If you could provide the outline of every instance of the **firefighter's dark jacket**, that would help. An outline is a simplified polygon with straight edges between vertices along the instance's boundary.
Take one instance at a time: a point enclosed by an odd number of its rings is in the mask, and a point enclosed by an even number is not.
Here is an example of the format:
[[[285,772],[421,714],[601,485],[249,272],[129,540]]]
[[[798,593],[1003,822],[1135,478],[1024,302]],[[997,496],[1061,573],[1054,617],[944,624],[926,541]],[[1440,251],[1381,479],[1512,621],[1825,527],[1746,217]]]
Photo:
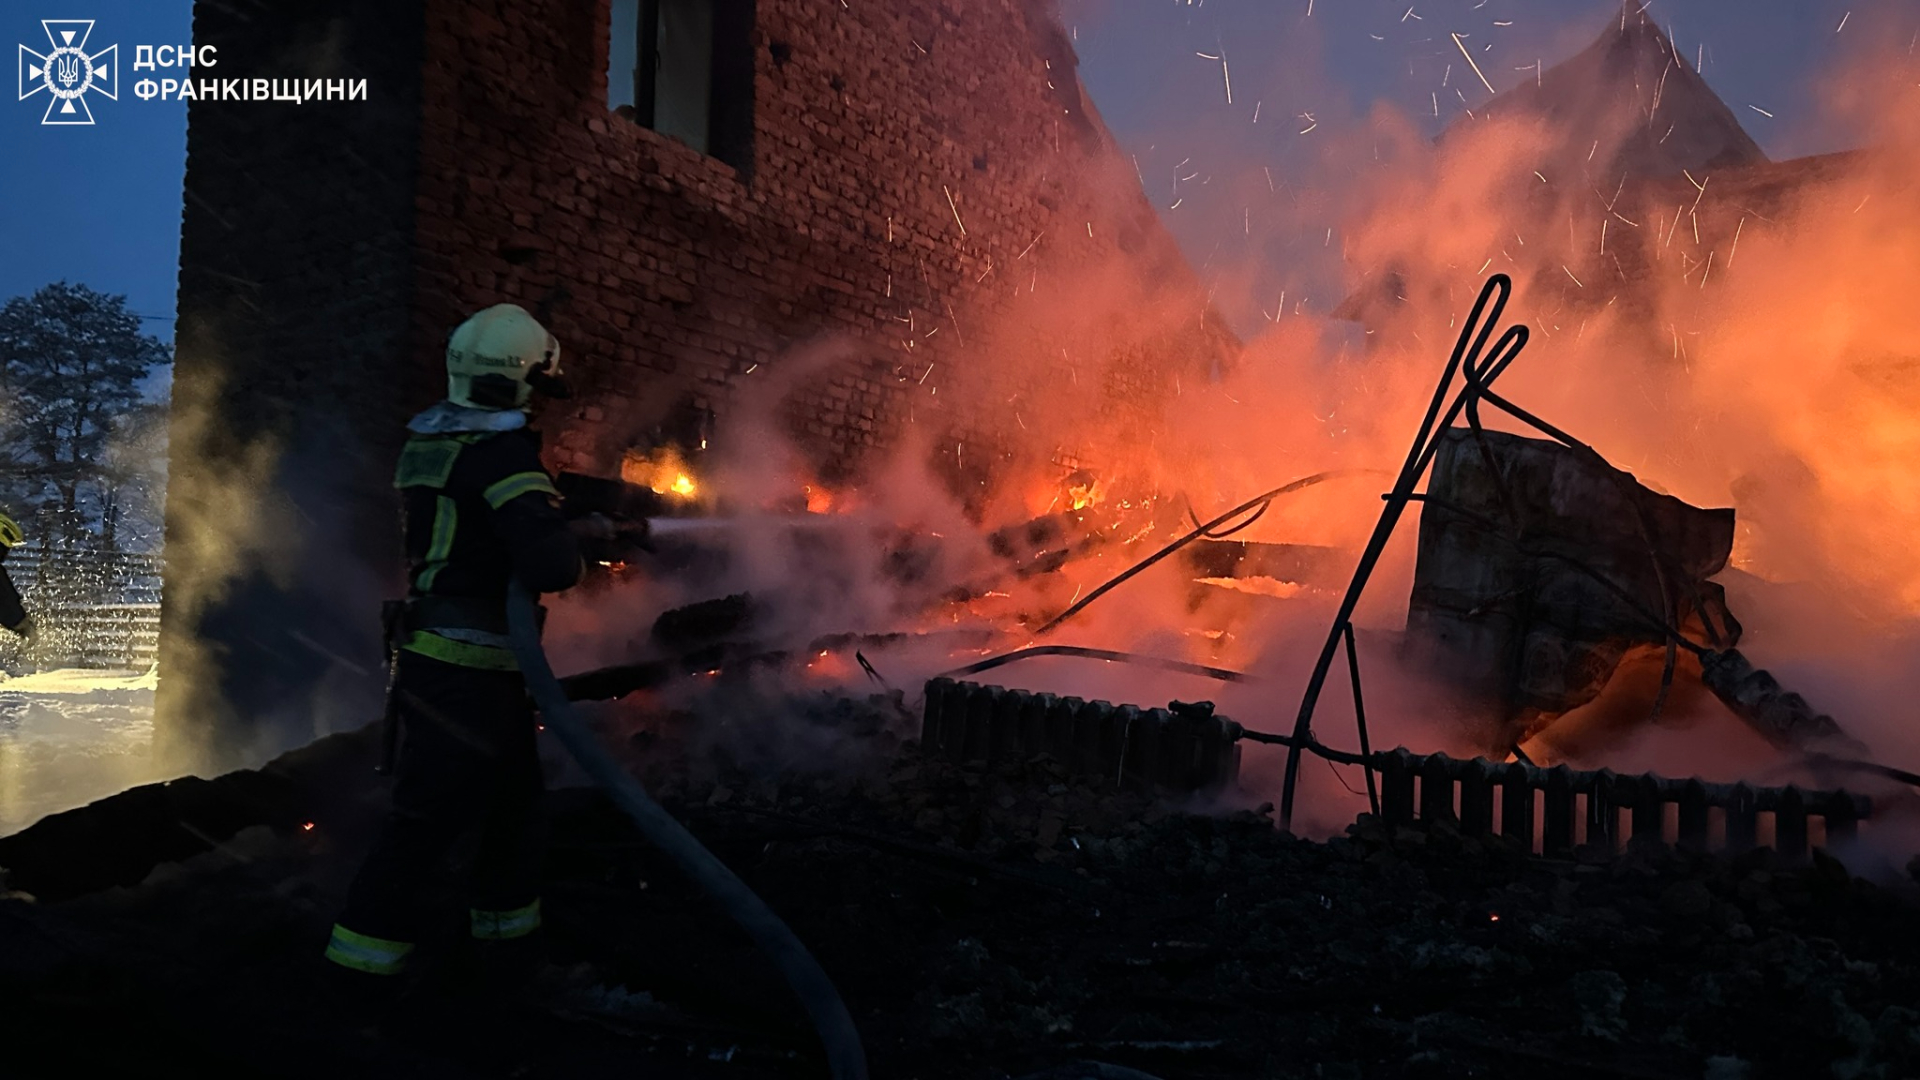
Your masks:
[[[540,442],[519,414],[465,409],[443,402],[414,419],[396,470],[395,482],[403,501],[405,548],[409,566],[408,610],[396,646],[462,666],[494,670],[517,670],[506,637],[505,602],[509,581],[516,577],[534,592],[557,592],[575,585],[584,570],[580,547],[560,509],[560,496],[539,459]]]

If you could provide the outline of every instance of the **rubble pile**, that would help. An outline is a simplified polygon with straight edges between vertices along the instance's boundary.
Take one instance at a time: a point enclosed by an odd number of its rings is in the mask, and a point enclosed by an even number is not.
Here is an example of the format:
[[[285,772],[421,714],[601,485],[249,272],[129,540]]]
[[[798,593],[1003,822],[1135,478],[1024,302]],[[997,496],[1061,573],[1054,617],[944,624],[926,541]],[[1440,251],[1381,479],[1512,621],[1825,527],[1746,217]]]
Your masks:
[[[1369,817],[1326,844],[1276,831],[1265,807],[1164,803],[1078,776],[1045,755],[984,769],[924,756],[900,731],[906,703],[885,693],[854,703],[813,697],[811,726],[848,732],[849,754],[809,770],[781,769],[669,717],[621,739],[670,808],[789,922],[838,983],[865,1037],[875,1076],[1018,1077],[1089,1059],[1169,1077],[1538,1076],[1544,1067],[1582,1076],[1895,1078],[1920,1072],[1920,940],[1909,931],[1920,904],[1912,883],[1868,884],[1822,854],[1807,868],[1780,867],[1765,849],[1731,860],[1638,847],[1614,861],[1536,859],[1497,839],[1466,839],[1446,824],[1389,830]],[[323,995],[318,949],[382,798],[368,767],[375,741],[364,733],[325,740],[269,769],[196,784],[179,805],[209,827],[167,827],[168,802],[143,788],[0,840],[12,887],[40,901],[0,900],[0,1016],[13,1075],[91,1075],[165,1057],[282,1075],[573,1076],[636,1068],[661,1076],[819,1076],[808,1029],[772,969],[595,791],[557,791],[545,906],[555,968],[531,1002],[476,1001],[455,976],[442,976],[376,1034]],[[153,868],[134,886],[44,889],[54,834],[97,848],[148,846]],[[423,943],[422,955],[458,969],[459,897],[447,893],[448,939]],[[116,801],[138,803],[143,832],[81,825],[132,819]],[[177,836],[199,832],[202,853],[182,860]],[[139,853],[122,849],[113,862],[123,881]]]
[[[1481,726],[1486,748],[1497,756],[1539,734],[1560,717],[1598,698],[1630,649],[1657,646],[1669,651],[1664,681],[1673,678],[1677,647],[1696,654],[1703,684],[1737,717],[1778,748],[1861,750],[1836,722],[1747,660],[1735,647],[1744,633],[1714,576],[1727,566],[1734,535],[1734,511],[1697,508],[1648,487],[1589,451],[1546,440],[1453,427],[1440,435],[1419,529],[1419,554],[1408,608],[1408,654],[1450,683]]]

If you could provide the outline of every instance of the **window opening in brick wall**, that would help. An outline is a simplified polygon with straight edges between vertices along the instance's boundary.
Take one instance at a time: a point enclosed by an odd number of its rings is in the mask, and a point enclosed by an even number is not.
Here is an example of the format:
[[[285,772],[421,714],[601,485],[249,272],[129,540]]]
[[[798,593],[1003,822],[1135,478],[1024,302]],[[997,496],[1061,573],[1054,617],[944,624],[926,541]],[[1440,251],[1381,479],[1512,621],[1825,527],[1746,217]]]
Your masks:
[[[750,167],[754,62],[752,47],[754,0],[611,0],[607,101],[616,114],[678,140],[745,172]]]

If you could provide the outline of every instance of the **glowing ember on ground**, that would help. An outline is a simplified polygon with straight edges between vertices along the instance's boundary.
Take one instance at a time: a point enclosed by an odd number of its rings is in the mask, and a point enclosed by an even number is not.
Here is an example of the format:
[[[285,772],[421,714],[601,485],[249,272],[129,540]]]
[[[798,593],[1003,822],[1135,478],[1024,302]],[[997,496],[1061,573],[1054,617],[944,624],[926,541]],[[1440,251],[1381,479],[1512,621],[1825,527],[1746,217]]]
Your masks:
[[[1281,599],[1288,599],[1298,595],[1305,590],[1305,586],[1299,583],[1268,577],[1250,577],[1244,578],[1222,577],[1195,578],[1196,583],[1257,595]]]

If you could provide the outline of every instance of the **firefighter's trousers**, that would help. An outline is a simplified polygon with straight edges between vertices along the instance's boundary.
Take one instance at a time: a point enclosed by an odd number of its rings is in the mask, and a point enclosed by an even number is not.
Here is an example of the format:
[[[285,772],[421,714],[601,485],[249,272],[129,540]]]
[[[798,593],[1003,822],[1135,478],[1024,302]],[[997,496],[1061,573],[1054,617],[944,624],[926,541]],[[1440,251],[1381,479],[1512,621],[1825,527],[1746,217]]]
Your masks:
[[[399,972],[424,928],[423,894],[441,864],[466,832],[478,829],[480,841],[470,880],[471,932],[479,940],[502,940],[527,936],[540,926],[538,887],[544,845],[543,782],[537,754],[535,714],[520,673],[458,666],[408,651],[400,651],[394,687],[403,735],[390,814],[357,876],[326,954],[338,964],[379,975]]]

